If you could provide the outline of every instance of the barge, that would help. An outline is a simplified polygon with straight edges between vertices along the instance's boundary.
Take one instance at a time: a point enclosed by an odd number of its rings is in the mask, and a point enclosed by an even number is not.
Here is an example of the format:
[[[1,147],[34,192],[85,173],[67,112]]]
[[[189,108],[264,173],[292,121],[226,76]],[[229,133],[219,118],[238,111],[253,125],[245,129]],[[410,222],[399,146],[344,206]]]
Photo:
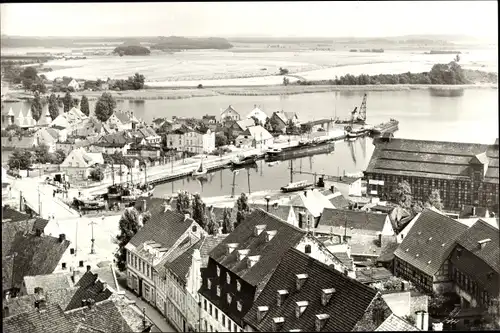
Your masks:
[[[326,142],[324,143],[320,143],[313,145],[309,146],[298,146],[279,148],[274,148],[267,151],[266,157],[266,161],[284,160],[303,157],[319,154],[329,153],[335,150],[335,142]]]
[[[312,183],[305,180],[300,181],[291,183],[288,184],[288,185],[281,187],[281,191],[285,193],[299,191],[304,190],[313,186],[313,184]]]
[[[372,134],[377,134],[388,133],[386,132],[392,133],[398,130],[399,121],[392,119],[391,118],[389,122],[382,123],[378,125],[374,126],[374,127],[371,131]]]

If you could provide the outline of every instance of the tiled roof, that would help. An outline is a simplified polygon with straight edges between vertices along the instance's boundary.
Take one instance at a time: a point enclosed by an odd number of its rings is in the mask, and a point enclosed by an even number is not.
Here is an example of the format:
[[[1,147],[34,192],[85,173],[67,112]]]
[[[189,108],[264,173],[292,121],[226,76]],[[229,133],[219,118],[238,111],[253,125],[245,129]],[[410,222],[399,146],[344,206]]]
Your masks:
[[[33,136],[29,136],[29,137],[24,136],[20,138],[16,136],[15,136],[10,139],[9,137],[1,137],[1,146],[4,148],[33,148],[35,144],[35,140]]]
[[[459,218],[476,217],[482,217],[487,218],[489,217],[488,210],[487,208],[483,207],[476,207],[469,205],[464,205],[463,209],[460,211]],[[473,211],[475,207],[475,214],[473,214]]]
[[[166,211],[162,210],[154,212],[151,212],[151,218],[146,225],[139,230],[129,242],[136,247],[138,247],[146,241],[153,241],[160,244],[165,248],[171,248],[179,238],[183,235],[193,222],[191,218],[185,219],[184,215],[174,211]]]
[[[13,316],[11,316],[3,320],[3,331],[10,333],[28,332],[33,333],[43,333],[47,332],[60,333],[73,333],[75,330],[75,325],[64,313],[62,309],[56,304],[50,304],[46,304],[46,312],[41,313],[33,306],[29,311]]]
[[[224,110],[221,114],[223,114],[227,112],[232,112],[236,114],[238,114],[234,108],[233,108],[230,104],[226,110],[225,108],[225,112]]]
[[[25,287],[28,294],[34,294],[34,289],[37,287],[41,287],[45,291],[70,288],[74,286],[73,285],[70,275],[63,273],[59,273],[55,274],[49,274],[33,276],[25,276],[24,281]]]
[[[452,250],[456,240],[461,234],[467,230],[466,226],[455,220],[430,209],[425,209],[416,219],[414,224],[400,245],[394,253],[395,256],[420,270],[426,274],[432,276],[437,272]]]
[[[246,128],[246,129],[253,138],[258,141],[272,139],[273,137],[265,128],[259,125],[257,126],[250,126]]]
[[[371,267],[367,269],[360,269],[356,270],[356,280],[362,283],[371,283],[379,281],[383,281],[387,280],[393,276],[391,272],[385,268],[381,267]]]
[[[356,234],[352,234],[349,243],[351,247],[351,256],[366,256],[377,257],[382,253],[382,249],[379,245],[379,240],[377,235]]]
[[[352,228],[358,230],[364,230],[374,232],[382,232],[385,222],[385,221],[388,216],[387,214],[343,209],[335,209],[325,208],[318,224],[324,226],[343,227]]]
[[[33,294],[25,295],[20,297],[12,298],[8,300],[4,300],[4,306],[8,306],[9,310],[9,316],[14,316],[22,313],[31,311],[33,309],[35,301],[38,300],[37,296]],[[60,305],[61,309],[65,309],[78,289],[77,287],[71,287],[73,288],[60,289],[48,291],[44,290],[44,294],[45,298],[48,303]]]
[[[466,231],[457,239],[457,243],[482,260],[498,273],[500,274],[500,243],[499,230],[487,223],[481,220],[479,220]],[[485,244],[484,248],[479,248],[478,241],[489,239],[491,240]]]
[[[398,248],[399,244],[396,242],[391,242],[386,245],[381,251],[380,255],[377,259],[378,262],[389,262],[393,260],[394,258],[394,253],[397,248]]]
[[[484,181],[498,184],[499,175],[498,146],[490,145],[466,143],[413,140],[405,139],[393,139],[388,142],[377,140],[375,142],[375,149],[366,171],[370,173],[396,174],[447,179],[457,179],[464,178],[469,179],[469,172],[471,164],[471,159],[478,154],[486,153],[488,157],[489,162]]]
[[[223,266],[237,275],[251,285],[256,286],[276,267],[282,257],[289,248],[293,247],[305,236],[306,232],[297,228],[266,212],[260,209],[256,209],[249,215],[245,219],[244,223],[242,223],[217,246],[210,252],[210,257]],[[237,256],[238,250],[249,249],[250,251],[247,256],[253,256],[260,255],[260,260],[252,267],[248,268],[246,260],[238,261]],[[265,225],[267,230],[271,231],[273,230],[277,231],[276,235],[268,242],[266,242],[266,231],[261,232],[259,236],[254,236],[254,228],[259,225]],[[238,247],[228,256],[226,246],[230,243],[239,243]]]
[[[419,331],[416,327],[412,325],[400,318],[393,314],[392,314],[374,331]]]
[[[253,119],[242,119],[244,120],[236,121],[236,123],[240,128],[243,131],[247,130],[249,127],[253,127],[255,124],[255,123]]]
[[[192,256],[195,249],[199,250],[201,255],[202,263],[201,268],[207,267],[209,255],[209,252],[223,240],[227,235],[220,235],[216,236],[206,236],[198,241],[187,250],[170,263],[167,264],[168,268],[180,279],[186,284],[186,278],[192,263]]]
[[[347,267],[352,267],[353,263],[353,259],[349,257],[348,253],[346,252],[332,252],[333,255],[342,262],[342,264],[346,266]]]
[[[103,290],[104,286],[102,282],[98,280],[98,275],[93,273],[89,271],[84,274],[77,283],[75,287],[80,287],[75,293],[68,305],[65,309],[67,311],[75,309],[82,307],[82,301],[90,298],[97,302],[103,301],[108,299],[113,294],[109,289]]]
[[[117,118],[124,124],[130,122],[131,120],[130,114],[129,112],[121,111],[115,111],[114,113]]]
[[[7,255],[11,257],[2,262],[10,264],[12,271],[4,270],[5,265],[3,263],[3,269],[4,287],[13,285],[19,288],[23,280],[24,276],[33,275],[49,274],[54,271],[70,243],[67,239],[59,243],[59,239],[51,236],[37,236],[33,234],[24,235],[22,232],[18,232],[15,237],[8,252],[2,256]]]
[[[338,195],[329,199],[329,200],[333,206],[337,209],[345,209],[349,207],[350,203],[348,199],[347,199],[342,195]]]
[[[329,316],[321,330],[325,332],[344,331],[352,331],[363,316],[370,305],[377,295],[377,291],[337,272],[333,267],[329,267],[295,249],[289,249],[281,258],[278,266],[267,283],[264,289],[253,304],[249,312],[245,315],[244,320],[259,331],[272,332],[273,319],[279,317],[284,318],[283,326],[279,331],[286,331],[297,329],[308,332],[316,331],[315,325],[316,315],[325,314]],[[332,288],[336,289],[325,306],[322,305],[322,290]],[[300,317],[296,318],[296,302],[304,302],[308,302],[307,307]],[[287,290],[288,294],[279,308],[277,305],[277,290]],[[268,312],[261,321],[257,321],[257,311],[260,306],[268,306]],[[308,274],[307,279],[298,291],[296,287],[297,274]]]
[[[289,205],[281,205],[269,203],[269,213],[276,216],[281,219],[287,222],[290,211],[290,209],[293,209],[297,216],[300,209],[301,208],[296,208],[292,207]],[[267,205],[265,204],[249,204],[250,208],[257,209],[261,209],[264,211],[268,210],[267,209]]]

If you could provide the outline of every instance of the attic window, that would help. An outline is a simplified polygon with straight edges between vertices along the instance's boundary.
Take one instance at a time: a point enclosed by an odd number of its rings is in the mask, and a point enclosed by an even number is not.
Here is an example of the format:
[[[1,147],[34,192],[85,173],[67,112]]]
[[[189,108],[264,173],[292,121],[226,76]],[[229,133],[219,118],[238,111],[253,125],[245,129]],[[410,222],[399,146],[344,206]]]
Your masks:
[[[308,301],[298,301],[300,302],[296,302],[296,308],[295,315],[296,313],[296,318],[300,318],[300,316],[304,313],[307,308],[308,304]]]
[[[257,225],[256,227],[255,225],[254,232],[254,236],[256,236],[256,237],[260,235],[263,230],[265,230],[266,226],[267,225]]]
[[[237,310],[241,312],[242,310],[242,306],[241,301],[237,301]]]
[[[219,298],[221,294],[221,290],[220,285],[217,285],[216,290],[217,295]]]
[[[255,255],[257,256],[249,256],[248,259],[248,263],[247,261],[248,267],[249,268],[250,268],[254,266],[260,259],[260,255]]]
[[[325,306],[328,304],[332,296],[336,291],[334,288],[329,288],[331,289],[322,289],[321,300],[322,305]]]
[[[444,247],[446,243],[442,243],[442,245],[440,246]]]
[[[284,302],[286,298],[289,293],[287,290],[278,290],[277,293],[277,306],[280,307]]]
[[[220,267],[218,266],[216,267],[217,271],[217,276],[220,277]]]
[[[266,242],[268,242],[272,240],[275,236],[277,233],[276,229],[271,231],[266,231]]]
[[[210,278],[208,278],[207,281],[207,288],[210,290],[212,286],[212,282]]]
[[[315,324],[316,332],[320,332],[322,330],[330,316],[327,314],[317,314],[316,317]]]
[[[428,241],[431,241],[432,239],[432,237],[429,237]]]
[[[237,291],[241,291],[241,285],[240,281],[237,280],[236,282],[237,286]]]
[[[248,249],[244,249],[246,250],[238,250],[238,261],[241,261],[249,254],[250,250]]]
[[[419,256],[419,254],[416,254],[416,258],[420,257]]]
[[[238,246],[240,244],[236,243],[230,243],[226,245],[227,247],[227,254],[231,254]]]
[[[310,254],[311,252],[311,245],[305,245],[305,252],[306,254]]]
[[[431,264],[431,260],[430,259],[427,263],[428,265]]]
[[[232,300],[232,297],[230,293],[228,293],[227,296],[227,303],[230,304],[231,304]]]
[[[227,284],[230,284],[231,282],[231,278],[229,272],[227,272],[226,275],[226,280]]]
[[[297,274],[296,277],[296,289],[299,290],[300,290],[303,285],[307,279],[308,277],[308,275],[306,274]]]
[[[409,251],[409,248],[408,248],[404,251],[407,252]]]
[[[273,318],[272,328],[274,332],[276,332],[280,331],[283,326],[285,322],[285,318],[283,317],[277,317]]]
[[[260,323],[263,319],[267,313],[269,309],[269,307],[267,306],[259,306],[257,309],[257,321]]]

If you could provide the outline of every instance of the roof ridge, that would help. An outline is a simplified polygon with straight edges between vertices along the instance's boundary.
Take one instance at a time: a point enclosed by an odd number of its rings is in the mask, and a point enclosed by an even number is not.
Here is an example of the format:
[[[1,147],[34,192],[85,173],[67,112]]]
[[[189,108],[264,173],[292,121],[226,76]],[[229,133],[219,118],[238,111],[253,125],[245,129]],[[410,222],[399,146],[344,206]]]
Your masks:
[[[490,146],[494,146],[493,144],[483,143],[464,142],[450,141],[446,141],[426,140],[413,139],[401,138],[394,138],[390,141],[392,142],[397,141],[404,141],[421,142],[436,143],[440,143],[451,144],[449,143],[456,144],[475,145],[483,145]]]
[[[299,231],[304,234],[307,234],[307,231],[304,230],[293,225],[282,219],[277,216],[265,211],[261,208],[257,207],[254,211],[259,211],[280,222],[297,231]]]
[[[488,227],[494,231],[498,231],[498,228],[495,227],[489,223],[485,221],[480,218],[470,227],[468,228],[470,229],[475,226],[478,222],[480,222],[484,225]]]

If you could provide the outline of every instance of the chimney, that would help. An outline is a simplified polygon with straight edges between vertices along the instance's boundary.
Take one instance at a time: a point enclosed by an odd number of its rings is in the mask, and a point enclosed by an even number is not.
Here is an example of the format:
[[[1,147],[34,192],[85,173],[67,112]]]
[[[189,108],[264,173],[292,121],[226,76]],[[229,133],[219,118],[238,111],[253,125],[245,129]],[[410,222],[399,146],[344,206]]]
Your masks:
[[[108,289],[108,285],[107,282],[103,281],[105,282],[102,282],[103,287],[102,291],[106,291]]]
[[[474,206],[472,206],[472,216],[476,216],[476,207]]]
[[[5,306],[3,310],[3,318],[5,318],[9,317],[10,314],[9,307]]]
[[[277,317],[273,318],[272,328],[273,332],[277,332],[280,331],[283,326],[285,322],[285,318],[283,317]]]
[[[87,305],[89,309],[92,309],[95,303],[95,300],[91,298],[87,300]]]
[[[280,206],[278,206],[278,202],[274,202],[276,203],[273,203],[272,207],[275,209],[276,209]]]
[[[266,231],[266,242],[270,242],[275,236],[277,233],[276,229],[271,231]]]
[[[247,266],[249,268],[253,267],[260,259],[260,255],[255,255],[257,256],[250,256],[248,257]]]
[[[238,250],[238,261],[242,261],[249,253],[250,251],[249,249],[245,249],[243,250]]]
[[[146,199],[145,201],[143,198],[142,203],[142,210],[145,211],[146,211],[147,207]]]
[[[34,290],[35,295],[36,293],[37,298],[43,297],[44,293],[43,288],[39,287],[35,287]]]
[[[315,324],[316,332],[321,332],[321,331],[325,325],[330,316],[327,314],[317,314],[316,317]]]
[[[407,281],[402,281],[401,286],[401,291],[405,291],[405,290],[409,289],[409,282]]]
[[[422,317],[423,315],[423,328],[422,326],[421,330],[426,331],[428,331],[429,321],[429,313],[427,312],[423,312]]]
[[[486,245],[487,243],[491,241],[491,239],[487,238],[489,239],[485,239],[478,241],[478,245],[479,249],[483,249]]]
[[[184,221],[185,221],[190,218],[190,214],[189,213],[185,213],[184,216]]]
[[[227,244],[227,253],[228,255],[232,253],[234,250],[235,249],[237,248],[239,244],[237,243],[231,243]]]
[[[335,193],[335,187],[333,185],[330,187],[330,191],[333,193]]]
[[[301,288],[304,284],[306,281],[308,277],[308,274],[297,274],[296,277],[296,289],[297,291],[301,289]]]
[[[65,241],[66,239],[66,238],[65,234],[59,234],[59,242],[61,243]]]
[[[266,226],[267,225],[257,225],[256,227],[255,225],[254,232],[254,236],[256,237],[260,235],[263,230],[265,230]]]
[[[378,246],[381,247],[382,247],[382,235],[381,231],[378,235]]]
[[[300,318],[300,316],[304,313],[307,308],[308,304],[309,304],[308,301],[298,301],[300,302],[296,302],[296,307],[295,312],[296,318]]]
[[[86,272],[90,272],[91,268],[90,264],[89,266],[88,264],[86,267]]]
[[[35,230],[35,233],[38,238],[39,237],[42,235],[42,230],[38,228]]]
[[[259,306],[257,310],[257,319],[258,323],[260,323],[267,313],[269,309],[269,307],[267,306]]]
[[[333,294],[336,292],[335,288],[331,288],[329,289],[322,289],[321,300],[322,305],[325,306],[328,304]]]
[[[284,302],[289,293],[287,290],[283,289],[284,290],[278,290],[277,293],[277,306],[280,307]]]
[[[35,301],[35,308],[37,308],[40,313],[46,312],[46,301],[43,299]]]

